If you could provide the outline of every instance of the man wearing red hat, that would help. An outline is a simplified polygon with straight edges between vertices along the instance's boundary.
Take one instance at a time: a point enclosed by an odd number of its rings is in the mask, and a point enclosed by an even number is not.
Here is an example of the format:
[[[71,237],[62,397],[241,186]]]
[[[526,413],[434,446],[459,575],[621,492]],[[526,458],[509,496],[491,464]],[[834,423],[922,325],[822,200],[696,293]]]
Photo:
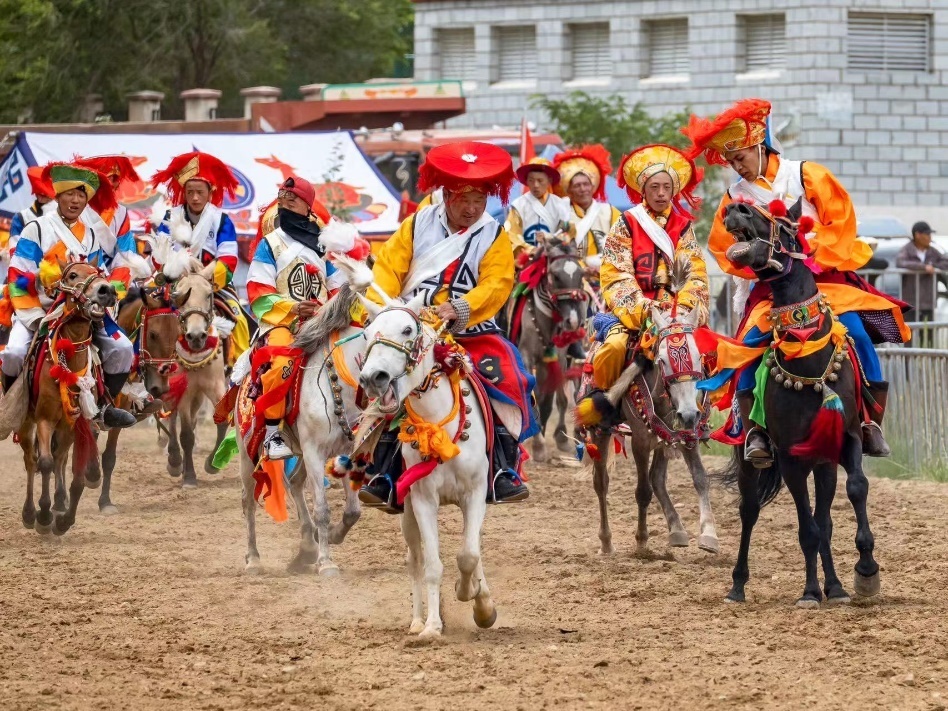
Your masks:
[[[534,378],[526,372],[517,350],[503,337],[493,318],[506,303],[513,287],[514,265],[511,243],[504,230],[486,211],[488,195],[496,195],[506,202],[513,175],[510,155],[501,148],[487,143],[465,142],[439,146],[431,150],[420,170],[419,191],[443,188],[443,204],[425,207],[406,219],[377,255],[374,271],[375,284],[391,297],[411,298],[421,293],[440,318],[450,322],[450,330],[469,355],[495,407],[495,477],[489,493],[492,501],[511,502],[525,499],[530,492],[520,479],[520,443],[539,431],[530,408]],[[376,474],[359,494],[364,503],[396,513],[401,509],[394,504],[394,483],[402,471],[396,431],[382,435],[370,472]]]
[[[27,169],[28,178],[31,185],[34,202],[28,207],[15,214],[12,219],[7,247],[9,256],[14,253],[19,236],[25,226],[34,221],[44,214],[55,210],[55,194],[51,185],[42,177],[43,168],[39,166],[32,166]]]
[[[312,212],[312,206],[315,202],[315,190],[310,182],[292,175],[280,187],[277,202],[276,227],[263,235],[255,250],[248,274],[247,290],[252,309],[259,323],[259,334],[255,344],[255,361],[262,349],[271,348],[270,367],[260,379],[262,391],[258,398],[259,402],[268,402],[267,393],[277,392],[282,384],[291,377],[293,356],[285,354],[285,349],[292,345],[300,323],[313,316],[339,286],[342,275],[326,257],[328,250],[349,252],[352,247],[333,239],[333,232],[347,231],[336,222],[327,230],[327,223]],[[285,459],[294,455],[279,431],[286,412],[286,398],[282,397],[265,408],[266,431],[264,447],[269,460]],[[354,227],[346,232],[353,242],[357,239]]]
[[[128,157],[123,155],[106,155],[79,159],[75,163],[96,171],[107,178],[114,193],[118,196],[123,184],[134,184],[142,181]],[[110,228],[124,251],[133,251],[137,248],[132,230],[127,207],[117,201],[114,210],[104,212],[101,216],[103,220]]]
[[[234,198],[238,182],[230,169],[220,160],[209,154],[196,151],[174,157],[165,169],[155,174],[150,181],[153,187],[164,186],[172,205],[157,231],[170,235],[176,250],[183,250],[205,265],[215,261],[214,286],[228,306],[229,313],[223,314],[235,324],[229,336],[231,347],[229,355],[231,364],[250,346],[250,329],[232,284],[238,261],[236,231],[233,222],[221,209],[225,193]]]
[[[546,158],[535,158],[517,168],[516,177],[529,190],[511,203],[505,226],[510,238],[516,258],[524,251],[530,252],[535,248],[538,240],[553,234],[568,231],[571,211],[568,200],[553,194],[552,188],[560,182],[560,174]]]
[[[884,380],[873,342],[903,342],[911,338],[900,311],[905,304],[893,301],[853,273],[871,257],[870,245],[857,237],[855,212],[849,194],[829,170],[815,162],[787,160],[770,132],[770,103],[761,99],[742,99],[713,119],[692,116],[689,125],[681,131],[693,142],[687,154],[694,159],[702,153],[709,164],[733,167],[740,177],[723,196],[709,236],[708,248],[725,272],[740,278],[748,288],[755,273],[730,263],[726,252],[737,240],[723,225],[724,207],[737,198],[765,207],[777,199],[790,206],[801,200],[802,214],[814,220],[814,230],[806,236],[817,283],[839,320],[846,326],[867,380],[863,389],[872,421],[863,425],[863,452],[870,456],[887,456],[890,452],[881,430],[889,385]],[[754,403],[754,378],[759,362],[745,367],[738,375],[730,420],[715,437],[730,444],[745,443],[745,459],[762,468],[773,462],[769,439],[761,428],[751,426],[750,414]],[[769,283],[759,282],[735,299],[735,308],[745,314],[737,335],[743,340],[758,339],[771,329],[767,317],[772,304]],[[712,378],[698,387],[711,390],[723,384]]]

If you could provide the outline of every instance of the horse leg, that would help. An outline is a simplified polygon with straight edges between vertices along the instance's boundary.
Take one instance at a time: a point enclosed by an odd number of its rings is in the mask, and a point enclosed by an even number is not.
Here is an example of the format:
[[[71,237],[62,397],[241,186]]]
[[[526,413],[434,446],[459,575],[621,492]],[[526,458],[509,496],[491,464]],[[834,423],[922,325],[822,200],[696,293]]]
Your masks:
[[[115,465],[117,450],[117,444],[121,431],[119,428],[113,428],[108,433],[106,445],[101,457],[103,473],[102,474],[102,490],[99,497],[98,502],[100,513],[104,515],[113,515],[119,513],[118,509],[111,502],[110,494],[112,477]]]
[[[420,530],[409,498],[405,504],[404,513],[401,517],[401,529],[408,548],[406,559],[412,590],[412,616],[409,630],[409,634],[418,634],[425,628],[423,603],[424,599],[424,555]]]
[[[188,407],[179,408],[180,422],[180,442],[183,453],[182,488],[187,489],[197,488],[197,479],[194,467],[193,454],[195,439],[194,425],[195,421],[194,412],[198,404],[198,399],[194,398]]]
[[[633,460],[635,464],[637,476],[637,483],[635,495],[638,511],[636,538],[637,548],[640,552],[646,550],[649,537],[647,518],[648,518],[648,509],[652,499],[653,491],[648,473],[649,469],[649,459],[650,453],[648,447],[634,447],[632,451]]]
[[[55,486],[52,510],[55,514],[65,513],[68,507],[67,495],[65,481],[65,474],[68,463],[70,448],[60,446],[58,433],[53,438],[54,462],[54,476]]]
[[[600,453],[599,459],[593,461],[593,479],[594,489],[598,497],[600,517],[599,537],[601,544],[599,553],[605,556],[612,555],[615,551],[612,542],[612,535],[608,517],[608,494],[610,478],[608,468],[608,449],[610,432],[601,432],[596,435],[594,443]]]
[[[848,604],[850,599],[837,575],[833,561],[831,548],[833,525],[831,515],[831,508],[835,495],[837,480],[837,467],[833,464],[820,464],[814,470],[815,498],[815,519],[820,531],[820,545],[819,552],[822,563],[824,575],[824,586],[823,590],[827,603],[834,604]]]
[[[809,471],[801,467],[798,461],[790,459],[783,470],[785,483],[794,500],[798,516],[799,542],[805,559],[806,581],[803,594],[797,602],[797,607],[809,609],[819,607],[822,598],[817,571],[817,558],[820,546],[820,531],[812,513],[807,483]]]
[[[168,419],[167,427],[168,431],[168,455],[167,470],[169,475],[176,478],[181,475],[182,463],[182,456],[178,434],[178,413],[176,409]]]
[[[555,400],[558,411],[558,422],[554,434],[557,447],[561,452],[571,453],[575,453],[575,445],[569,438],[567,434],[566,421],[566,415],[569,408],[569,398],[566,392],[567,383],[555,392]]]
[[[649,475],[652,486],[663,510],[669,530],[668,545],[674,547],[688,547],[690,540],[689,536],[673,503],[667,490],[667,477],[668,459],[664,448],[660,447],[654,450]]]
[[[338,574],[338,569],[331,559],[330,548],[330,514],[325,487],[314,477],[321,476],[325,466],[325,457],[320,449],[313,440],[309,439],[305,442],[300,441],[305,469],[313,478],[314,514],[314,523],[316,535],[318,574],[330,576]],[[308,510],[305,515],[310,516]],[[301,510],[300,515],[304,516]]]
[[[535,392],[539,393],[537,400],[539,415],[540,432],[536,436],[532,438],[533,458],[537,463],[543,463],[549,461],[549,456],[545,439],[546,427],[549,418],[552,412],[554,394],[550,393],[544,392],[545,384],[545,376],[542,376],[542,383],[539,373],[543,368],[542,364],[538,370],[537,383]]]
[[[726,598],[725,602],[745,602],[745,587],[749,577],[749,570],[748,561],[750,540],[753,529],[758,519],[761,507],[758,496],[759,470],[743,460],[743,446],[739,445],[736,449],[737,460],[733,465],[738,467],[738,486],[741,499],[739,507],[741,522],[741,532],[738,556],[732,574],[732,587]]]
[[[343,479],[343,487],[345,491],[345,504],[341,522],[333,525],[330,529],[330,544],[335,545],[341,544],[344,540],[347,534],[359,519],[361,515],[361,506],[358,496],[358,491],[351,486],[348,473]],[[314,482],[317,486],[322,486],[322,482],[318,480]]]
[[[47,534],[51,531],[53,518],[51,510],[50,481],[55,465],[55,461],[51,450],[53,431],[53,424],[47,420],[40,420],[37,424],[37,435],[39,447],[38,465],[42,479],[42,487],[39,502],[39,510],[36,515],[34,528],[38,533]]]
[[[714,517],[711,506],[709,491],[710,490],[708,473],[704,467],[700,454],[696,447],[692,449],[683,449],[683,456],[691,474],[694,486],[699,498],[699,535],[696,543],[700,549],[713,553],[719,552],[719,546]]]
[[[204,465],[204,469],[207,474],[216,474],[221,470],[213,466],[213,460],[216,453],[226,435],[229,426],[227,422],[216,425],[216,437],[214,446],[206,459]]]
[[[52,530],[55,535],[63,535],[74,525],[80,498],[85,488],[85,468],[75,467],[69,491],[69,507],[67,511],[56,516]],[[70,436],[69,430],[65,430],[60,437],[61,445],[57,446],[56,458],[62,457],[64,472],[69,453],[73,445],[74,437]]]
[[[309,474],[305,466],[302,462],[290,481],[290,492],[296,507],[300,523],[300,547],[298,553],[288,566],[288,571],[298,573],[305,572],[309,566],[316,564],[318,560],[318,555],[316,535],[316,527],[305,497],[305,490]]]
[[[476,500],[477,496],[469,496],[467,501],[462,502],[462,512],[463,522],[462,543],[456,558],[460,576],[455,586],[455,591],[457,599],[462,602],[472,601],[479,591],[479,579],[476,574],[481,555],[480,550],[480,533],[486,511],[486,505]]]
[[[844,441],[841,462],[847,473],[846,487],[848,496],[854,509],[857,524],[856,537],[856,546],[860,556],[855,568],[855,577],[854,586],[856,594],[865,597],[872,597],[878,594],[881,588],[878,565],[873,556],[874,538],[869,525],[867,510],[867,503],[869,482],[862,468],[862,453],[860,439],[847,434]]]
[[[256,481],[253,477],[254,465],[244,448],[242,440],[238,436],[239,464],[242,488],[241,494],[242,508],[244,514],[247,531],[247,551],[245,557],[245,571],[249,573],[257,573],[261,571],[260,557],[256,543],[255,516],[257,505],[254,495]]]
[[[35,447],[34,429],[31,425],[19,432],[19,442],[22,451],[27,480],[27,488],[26,497],[22,511],[22,521],[25,528],[34,529],[36,514],[34,498],[34,484],[37,465]]]
[[[417,496],[417,492],[412,492],[413,511],[423,543],[424,567],[425,581],[427,588],[427,619],[419,638],[439,638],[444,628],[440,612],[440,589],[443,573],[443,565],[440,558],[438,523],[438,501],[423,496]]]

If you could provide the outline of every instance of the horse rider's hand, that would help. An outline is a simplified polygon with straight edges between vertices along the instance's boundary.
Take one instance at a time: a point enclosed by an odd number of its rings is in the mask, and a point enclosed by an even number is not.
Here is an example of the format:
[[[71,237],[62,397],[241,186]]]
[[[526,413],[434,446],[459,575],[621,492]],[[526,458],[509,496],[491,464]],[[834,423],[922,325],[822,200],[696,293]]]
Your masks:
[[[302,319],[306,319],[311,317],[316,313],[318,306],[316,302],[312,301],[297,302],[291,309],[291,313],[298,315]]]
[[[437,307],[435,310],[436,315],[443,321],[453,321],[458,319],[458,315],[454,307],[449,301]]]

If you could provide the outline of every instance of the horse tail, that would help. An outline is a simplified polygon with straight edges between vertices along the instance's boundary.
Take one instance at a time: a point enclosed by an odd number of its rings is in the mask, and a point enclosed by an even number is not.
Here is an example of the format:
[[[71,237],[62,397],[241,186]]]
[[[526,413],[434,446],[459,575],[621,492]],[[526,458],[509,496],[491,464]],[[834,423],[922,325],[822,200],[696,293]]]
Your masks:
[[[758,477],[757,484],[757,495],[758,505],[762,508],[774,500],[781,490],[783,485],[782,478],[776,464],[757,470]],[[721,486],[730,492],[737,492],[741,474],[744,470],[743,457],[743,445],[733,447],[732,457],[725,468],[713,476]]]

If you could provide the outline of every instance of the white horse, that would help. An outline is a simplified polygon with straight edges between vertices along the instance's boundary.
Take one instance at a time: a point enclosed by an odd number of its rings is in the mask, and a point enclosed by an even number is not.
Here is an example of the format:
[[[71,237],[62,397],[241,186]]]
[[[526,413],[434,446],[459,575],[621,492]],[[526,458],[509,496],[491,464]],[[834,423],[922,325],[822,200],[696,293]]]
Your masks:
[[[302,460],[290,480],[289,489],[299,516],[301,537],[299,551],[289,566],[290,571],[301,572],[314,563],[321,575],[335,575],[339,571],[331,558],[329,545],[341,543],[362,514],[357,490],[351,486],[348,473],[343,479],[345,506],[341,522],[330,527],[330,512],[322,479],[327,460],[352,451],[352,426],[361,412],[355,405],[357,364],[356,359],[362,349],[359,329],[351,326],[351,307],[358,303],[356,290],[364,290],[371,281],[371,273],[365,265],[333,254],[334,262],[348,273],[349,281],[300,330],[294,344],[308,354],[308,362],[301,377],[300,410],[294,426],[285,428],[286,441]],[[246,572],[255,573],[261,570],[260,556],[256,544],[255,516],[258,505],[254,498],[254,464],[247,452],[243,438],[238,436],[243,507],[247,528]],[[305,498],[306,487],[310,490],[314,503],[314,512],[310,511]]]
[[[403,407],[409,397],[411,410],[419,420],[441,425],[449,438],[456,439],[461,453],[437,465],[430,474],[412,484],[406,499],[401,528],[408,546],[408,566],[412,584],[412,616],[410,631],[424,638],[439,638],[443,629],[440,607],[440,588],[443,571],[439,547],[438,510],[441,505],[456,504],[461,509],[464,521],[463,544],[456,559],[461,576],[455,587],[457,599],[464,602],[473,600],[474,620],[479,627],[488,628],[495,623],[497,614],[484,573],[481,558],[481,530],[486,511],[488,473],[486,468],[487,432],[476,396],[464,381],[455,387],[448,376],[436,371],[432,348],[437,338],[435,331],[420,319],[424,297],[418,296],[407,303],[391,301],[385,309],[362,299],[372,319],[365,331],[365,354],[360,381],[368,396],[377,398],[375,409],[391,412]],[[406,471],[422,462],[422,452],[406,445],[403,449]],[[427,620],[423,619],[423,589],[427,586]]]

